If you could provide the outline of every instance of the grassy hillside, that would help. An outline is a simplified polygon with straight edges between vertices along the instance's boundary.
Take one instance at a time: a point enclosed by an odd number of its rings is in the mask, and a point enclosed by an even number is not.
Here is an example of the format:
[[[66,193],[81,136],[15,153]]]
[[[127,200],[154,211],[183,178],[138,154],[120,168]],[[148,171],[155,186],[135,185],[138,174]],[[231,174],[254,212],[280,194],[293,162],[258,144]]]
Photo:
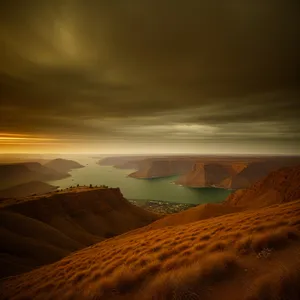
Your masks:
[[[221,299],[227,300],[254,299],[276,299],[271,296],[289,297],[283,299],[296,300],[300,291],[298,283],[300,271],[298,262],[300,258],[300,200],[274,206],[263,209],[241,212],[177,226],[166,227],[134,235],[112,238],[77,252],[55,263],[4,281],[1,286],[2,298],[18,296],[31,298],[38,296],[42,299],[89,299]]]
[[[51,263],[58,260],[74,251],[142,226],[146,225],[160,217],[135,206],[124,199],[119,189],[86,189],[75,189],[61,193],[55,193],[43,196],[30,197],[14,200],[2,201],[0,212],[0,246],[1,260],[0,276],[4,277],[20,273],[41,265]]]

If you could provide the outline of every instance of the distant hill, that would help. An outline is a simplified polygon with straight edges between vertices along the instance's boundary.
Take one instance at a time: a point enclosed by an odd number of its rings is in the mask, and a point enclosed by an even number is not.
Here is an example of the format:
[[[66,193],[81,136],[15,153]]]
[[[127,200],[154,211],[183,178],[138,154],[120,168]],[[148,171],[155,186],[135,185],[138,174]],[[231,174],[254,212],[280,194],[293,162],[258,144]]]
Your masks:
[[[26,162],[24,163],[4,164],[0,165],[0,189],[3,189],[24,183],[27,183],[33,181],[48,181],[61,179],[70,176],[69,174],[62,172],[58,172],[55,170],[47,167],[36,162]]]
[[[74,251],[142,226],[147,225],[160,217],[155,214],[144,210],[130,203],[124,198],[119,189],[107,188],[99,188],[89,189],[85,188],[39,196],[23,198],[14,200],[1,200],[0,205],[0,277],[10,276],[21,272],[30,270],[35,267],[53,262],[58,260]]]
[[[64,159],[58,158],[59,159],[55,159],[48,162],[44,165],[45,167],[50,168],[58,172],[64,173],[68,173],[70,170],[79,168],[83,168],[84,166],[75,161],[71,160]]]
[[[4,190],[0,190],[0,198],[6,198],[11,197],[16,198],[21,197],[25,197],[29,196],[33,194],[43,194],[55,191],[58,188],[55,186],[53,186],[43,182],[37,181],[33,181],[29,182],[14,186]]]

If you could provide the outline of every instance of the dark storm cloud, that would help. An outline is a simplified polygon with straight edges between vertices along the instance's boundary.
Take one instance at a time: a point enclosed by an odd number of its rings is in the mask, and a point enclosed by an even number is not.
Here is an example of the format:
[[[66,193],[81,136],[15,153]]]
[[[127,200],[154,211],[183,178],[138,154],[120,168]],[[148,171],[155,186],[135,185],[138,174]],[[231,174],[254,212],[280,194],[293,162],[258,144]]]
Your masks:
[[[208,111],[206,112],[199,109],[194,109],[185,115],[181,121],[189,123],[203,123],[219,125],[225,124],[229,122],[232,123],[243,123],[264,121],[277,122],[286,121],[286,122],[298,124],[300,107],[300,94],[288,92],[278,92],[271,94],[266,94],[258,95],[247,98],[241,98],[230,101],[218,103],[207,107]]]
[[[85,137],[118,136],[132,136],[136,138],[161,138],[177,130],[173,138],[179,140],[185,136],[194,142],[198,139],[191,133],[180,133],[180,128],[174,129],[173,124],[197,124],[211,126],[217,129],[204,137],[208,140],[221,138],[234,140],[242,139],[243,133],[249,139],[262,139],[258,130],[242,124],[266,122],[278,127],[278,139],[283,139],[283,133],[295,133],[295,140],[300,129],[297,121],[299,114],[300,54],[300,21],[298,17],[300,1],[270,1],[230,0],[225,2],[215,1],[174,1],[168,0],[88,1],[20,1],[16,0],[0,4],[0,112],[1,116],[0,131],[35,132],[65,136],[69,134]],[[158,125],[170,126],[168,130],[160,130],[150,127],[153,122]],[[132,126],[144,128],[144,132],[133,133]],[[270,133],[270,138],[275,138],[276,132]],[[229,131],[233,133],[225,135]]]

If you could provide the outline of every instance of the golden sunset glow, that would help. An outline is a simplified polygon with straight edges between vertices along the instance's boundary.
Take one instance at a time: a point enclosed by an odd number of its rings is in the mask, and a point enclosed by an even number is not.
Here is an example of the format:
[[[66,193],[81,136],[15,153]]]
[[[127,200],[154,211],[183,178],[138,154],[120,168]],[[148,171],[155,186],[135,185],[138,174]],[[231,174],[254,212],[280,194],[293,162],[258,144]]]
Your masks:
[[[0,144],[11,145],[16,145],[33,144],[37,144],[47,142],[53,142],[58,141],[58,140],[54,138],[43,137],[39,137],[32,135],[20,134],[12,133],[13,134],[5,133],[4,134],[0,133]]]

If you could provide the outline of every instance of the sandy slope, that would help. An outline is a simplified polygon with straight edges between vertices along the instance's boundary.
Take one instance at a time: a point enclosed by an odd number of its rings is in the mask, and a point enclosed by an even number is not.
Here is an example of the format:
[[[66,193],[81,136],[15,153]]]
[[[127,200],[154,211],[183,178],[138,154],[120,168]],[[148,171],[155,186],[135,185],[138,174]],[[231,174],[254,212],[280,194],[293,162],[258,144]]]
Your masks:
[[[290,293],[288,300],[298,299],[300,290],[296,283],[300,274],[299,264],[300,254],[300,200],[285,204],[275,205],[264,209],[241,212],[177,226],[167,227],[138,234],[110,239],[72,254],[56,263],[42,267],[33,271],[7,280],[1,283],[1,299],[25,299],[36,299],[67,299],[228,299],[232,300],[251,299],[274,299],[267,296],[273,293],[278,295]],[[294,298],[291,293],[298,293]]]

